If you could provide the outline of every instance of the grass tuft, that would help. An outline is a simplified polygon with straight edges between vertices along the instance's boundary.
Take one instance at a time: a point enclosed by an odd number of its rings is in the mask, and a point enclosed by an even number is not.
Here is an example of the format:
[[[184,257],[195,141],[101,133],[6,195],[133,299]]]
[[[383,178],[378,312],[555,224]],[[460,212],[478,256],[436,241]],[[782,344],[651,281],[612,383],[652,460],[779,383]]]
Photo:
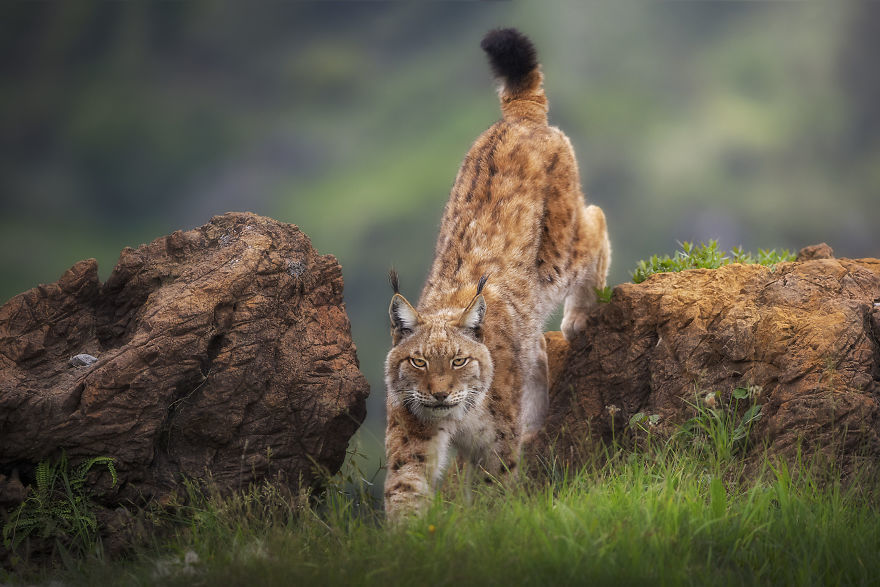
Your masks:
[[[677,272],[692,269],[715,269],[731,263],[758,264],[771,267],[781,262],[794,261],[796,256],[785,248],[781,251],[760,249],[757,255],[744,251],[740,246],[732,249],[729,256],[719,249],[717,241],[713,239],[707,244],[702,242],[698,247],[687,241],[680,243],[681,249],[672,256],[666,255],[662,256],[654,255],[646,260],[640,260],[632,273],[632,280],[636,283],[641,283],[651,275],[663,272]]]

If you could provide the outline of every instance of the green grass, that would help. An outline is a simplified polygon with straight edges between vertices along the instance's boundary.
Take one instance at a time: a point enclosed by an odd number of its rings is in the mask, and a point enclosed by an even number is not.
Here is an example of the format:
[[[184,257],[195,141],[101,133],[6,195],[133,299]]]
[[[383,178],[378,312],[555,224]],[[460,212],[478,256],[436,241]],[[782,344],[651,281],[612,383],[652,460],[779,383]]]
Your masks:
[[[488,485],[475,493],[473,504],[466,504],[454,475],[423,518],[389,527],[369,494],[367,483],[350,462],[346,475],[337,475],[319,496],[291,495],[268,483],[225,498],[187,483],[178,502],[140,513],[149,529],[146,539],[123,559],[110,561],[98,554],[67,563],[67,570],[34,569],[5,579],[44,581],[58,578],[66,584],[185,585],[423,585],[486,584],[490,585],[601,584],[869,584],[880,575],[880,513],[876,500],[876,482],[868,477],[842,484],[838,472],[796,459],[792,466],[766,456],[743,459],[756,404],[745,388],[727,400],[695,398],[693,420],[665,437],[652,434],[657,418],[638,418],[622,433],[622,442],[603,450],[580,470],[567,470],[551,457],[532,467],[539,475],[504,488]]]
[[[50,549],[54,554],[65,557],[90,554],[98,544],[98,523],[86,484],[88,475],[95,465],[105,467],[110,474],[113,486],[118,481],[113,459],[109,457],[95,457],[84,461],[75,467],[70,466],[66,453],[62,452],[57,460],[44,460],[38,463],[35,472],[35,485],[21,504],[11,512],[2,527],[2,543],[5,548],[16,551],[25,543],[37,540],[44,549]],[[12,560],[17,562],[18,556],[13,556]]]
[[[758,264],[771,267],[781,262],[795,260],[795,255],[786,249],[781,251],[760,249],[757,255],[745,251],[739,247],[732,249],[729,256],[719,249],[717,241],[713,239],[708,244],[702,243],[698,246],[686,241],[680,244],[682,248],[671,257],[667,255],[662,256],[654,255],[646,260],[640,260],[632,274],[632,280],[636,283],[641,283],[651,275],[663,272],[675,272],[698,268],[715,269],[731,263]]]

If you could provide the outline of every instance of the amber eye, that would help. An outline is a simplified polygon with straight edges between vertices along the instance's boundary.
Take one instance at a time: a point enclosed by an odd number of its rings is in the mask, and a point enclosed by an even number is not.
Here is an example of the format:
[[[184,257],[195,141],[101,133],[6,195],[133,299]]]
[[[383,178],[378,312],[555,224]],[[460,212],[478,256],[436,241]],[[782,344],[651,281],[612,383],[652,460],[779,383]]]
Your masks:
[[[460,368],[467,364],[471,358],[467,357],[460,357],[452,360],[452,366],[455,368]]]
[[[420,369],[424,369],[427,365],[427,361],[414,357],[410,357],[409,360],[413,367]]]

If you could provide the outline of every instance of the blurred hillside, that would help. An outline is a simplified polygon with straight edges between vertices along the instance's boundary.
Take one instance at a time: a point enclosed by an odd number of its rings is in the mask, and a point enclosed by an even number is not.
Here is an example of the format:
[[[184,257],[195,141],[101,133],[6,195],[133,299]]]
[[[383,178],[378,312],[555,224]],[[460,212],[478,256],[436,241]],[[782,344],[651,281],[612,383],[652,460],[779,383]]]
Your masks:
[[[840,256],[880,256],[880,134],[880,4],[790,2],[352,3],[276,3],[258,6],[212,3],[4,3],[0,10],[0,301],[41,282],[53,281],[78,259],[97,257],[105,279],[121,248],[204,223],[214,214],[244,209],[300,225],[320,251],[338,256],[345,271],[347,303],[363,370],[373,385],[365,441],[378,453],[384,420],[381,363],[388,346],[386,273],[392,264],[400,271],[404,292],[415,298],[428,268],[442,208],[460,162],[472,140],[499,116],[493,84],[478,44],[487,28],[512,25],[533,36],[544,65],[551,122],[563,128],[575,144],[587,197],[607,211],[613,246],[612,283],[627,280],[636,261],[656,252],[673,252],[677,240],[719,239],[722,247],[797,247],[826,240]]]

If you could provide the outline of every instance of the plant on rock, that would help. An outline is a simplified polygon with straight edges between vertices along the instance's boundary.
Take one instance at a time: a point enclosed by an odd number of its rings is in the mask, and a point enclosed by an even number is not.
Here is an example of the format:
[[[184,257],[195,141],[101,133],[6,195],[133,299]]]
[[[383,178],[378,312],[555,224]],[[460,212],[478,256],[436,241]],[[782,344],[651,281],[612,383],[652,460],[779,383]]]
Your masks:
[[[777,263],[795,260],[795,255],[785,248],[779,252],[774,249],[759,249],[757,256],[745,251],[740,247],[736,247],[730,251],[730,257],[719,249],[717,240],[713,239],[707,244],[702,242],[698,247],[687,241],[680,243],[681,249],[672,256],[666,255],[661,257],[655,254],[647,260],[640,260],[632,274],[633,282],[640,283],[655,273],[668,272],[676,272],[692,269],[715,269],[731,263],[758,264],[771,267]]]

